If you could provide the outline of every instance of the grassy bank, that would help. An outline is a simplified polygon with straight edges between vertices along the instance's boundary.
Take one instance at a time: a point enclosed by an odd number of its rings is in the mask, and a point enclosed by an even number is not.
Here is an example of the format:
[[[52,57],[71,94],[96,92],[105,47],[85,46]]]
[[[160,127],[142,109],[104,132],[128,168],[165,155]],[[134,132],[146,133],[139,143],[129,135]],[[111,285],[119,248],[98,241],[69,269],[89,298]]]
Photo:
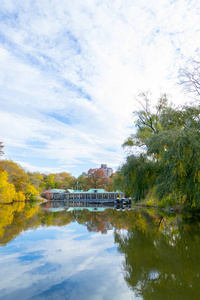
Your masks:
[[[162,209],[168,212],[187,213],[200,214],[200,205],[196,206],[193,206],[189,204],[185,203],[178,203],[174,200],[170,199],[164,199],[160,201],[158,199],[150,197],[140,201],[135,202],[133,199],[132,204],[136,206],[140,206],[150,208],[155,208]]]

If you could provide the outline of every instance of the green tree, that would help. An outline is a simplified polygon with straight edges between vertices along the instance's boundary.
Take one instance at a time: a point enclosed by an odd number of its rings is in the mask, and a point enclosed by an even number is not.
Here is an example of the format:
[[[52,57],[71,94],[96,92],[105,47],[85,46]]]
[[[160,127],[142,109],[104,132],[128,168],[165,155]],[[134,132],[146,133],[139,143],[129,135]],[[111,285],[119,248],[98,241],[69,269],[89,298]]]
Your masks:
[[[119,170],[117,175],[114,180],[116,185],[122,190],[126,193],[126,196],[132,196],[136,202],[144,198],[152,187],[154,186],[156,178],[156,174],[157,168],[156,163],[148,159],[146,155],[142,154],[138,156],[132,155],[128,157],[125,164]]]
[[[87,179],[85,174],[80,175],[77,179],[78,183],[78,185],[79,189],[83,190],[87,190],[88,188]]]
[[[52,189],[56,187],[55,179],[54,181],[55,175],[54,174],[51,174],[47,175],[45,179],[45,183],[46,189],[50,189],[48,188]]]
[[[158,195],[160,199],[168,197],[172,197],[178,201],[190,203],[192,205],[199,205],[200,195],[200,161],[199,157],[200,147],[200,106],[191,105],[189,106],[172,107],[167,105],[167,100],[164,95],[160,98],[156,107],[156,113],[152,113],[148,98],[143,93],[143,97],[146,104],[142,104],[142,109],[138,112],[134,113],[137,117],[135,122],[136,128],[136,133],[130,136],[123,145],[125,147],[131,147],[135,146],[140,147],[145,154],[143,158],[146,157],[142,165],[142,156],[129,156],[126,162],[120,171],[123,179],[121,183],[127,193],[133,195],[135,190],[143,187],[144,191],[135,196],[138,200],[144,198],[148,191],[148,187],[151,188],[155,185],[154,192]],[[142,181],[142,187],[139,186]]]
[[[148,154],[160,153],[160,158],[159,163],[162,171],[158,175],[156,182],[156,193],[162,198],[170,194],[171,194],[178,199],[184,200],[194,205],[198,205],[200,198],[200,159],[199,155],[200,151],[200,107],[194,107],[184,106],[175,110],[169,109],[162,115],[161,122],[165,130],[157,135],[152,137],[149,143]]]
[[[77,184],[77,179],[69,173],[65,172],[64,172],[57,174],[60,176],[60,180],[58,181],[59,187],[59,188],[66,189],[71,189],[72,187],[75,188]]]
[[[123,144],[124,149],[126,147],[134,147],[134,146],[147,149],[146,148],[148,147],[149,140],[153,135],[158,134],[161,130],[162,132],[162,127],[160,121],[160,117],[162,113],[166,110],[167,106],[167,98],[166,94],[161,95],[161,96],[156,107],[155,108],[155,112],[152,112],[151,103],[149,97],[149,93],[140,93],[138,102],[139,102],[141,106],[141,110],[133,112],[133,116],[135,121],[134,124],[136,129],[136,133],[132,134],[131,135]]]
[[[64,172],[61,173],[45,175],[43,181],[47,190],[49,188],[68,189],[74,188],[76,187],[76,183],[77,181],[75,177],[68,173]]]

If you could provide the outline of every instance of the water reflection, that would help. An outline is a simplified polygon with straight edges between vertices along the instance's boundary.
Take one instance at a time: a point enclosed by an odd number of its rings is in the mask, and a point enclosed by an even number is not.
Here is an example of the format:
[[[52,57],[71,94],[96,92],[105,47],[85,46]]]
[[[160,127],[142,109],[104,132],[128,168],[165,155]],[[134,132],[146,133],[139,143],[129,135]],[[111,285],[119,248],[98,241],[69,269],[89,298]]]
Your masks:
[[[0,206],[0,244],[5,247],[0,248],[0,299],[52,299],[56,298],[63,299],[199,299],[200,282],[199,278],[200,270],[200,218],[186,215],[166,214],[162,211],[133,209],[129,206],[123,207],[97,207],[93,206],[83,207],[48,202],[44,204],[33,206],[29,204],[4,205]]]
[[[200,277],[199,279],[200,269],[200,260],[199,219],[192,225],[189,217],[181,219],[181,217],[168,218],[164,217],[161,222],[160,219],[152,219],[147,212],[138,213],[138,222],[134,222],[127,235],[124,236],[115,231],[115,241],[119,246],[119,251],[125,255],[124,267],[125,273],[125,279],[130,287],[135,291],[137,295],[141,295],[143,299],[199,299]]]

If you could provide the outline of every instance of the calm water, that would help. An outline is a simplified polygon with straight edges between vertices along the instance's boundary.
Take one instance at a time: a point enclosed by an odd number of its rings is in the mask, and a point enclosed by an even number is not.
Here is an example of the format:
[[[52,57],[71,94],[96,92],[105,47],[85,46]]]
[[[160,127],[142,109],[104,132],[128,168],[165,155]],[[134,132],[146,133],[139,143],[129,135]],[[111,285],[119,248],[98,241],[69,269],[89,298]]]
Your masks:
[[[134,209],[117,210],[112,208],[85,209],[76,207],[67,208],[57,203],[53,205],[49,203],[33,206],[19,203],[12,206],[6,205],[0,205],[0,299],[82,299],[92,299],[96,300],[107,299],[200,299],[200,218],[187,215],[166,214],[162,211]]]

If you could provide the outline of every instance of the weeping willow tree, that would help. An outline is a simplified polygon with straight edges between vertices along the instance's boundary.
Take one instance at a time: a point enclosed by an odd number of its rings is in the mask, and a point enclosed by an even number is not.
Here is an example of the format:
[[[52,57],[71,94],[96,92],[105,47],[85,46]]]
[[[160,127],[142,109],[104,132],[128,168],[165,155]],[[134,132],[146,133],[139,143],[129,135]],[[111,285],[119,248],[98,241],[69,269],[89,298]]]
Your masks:
[[[133,135],[132,133],[123,144],[123,148],[140,148],[143,153],[137,155],[133,155],[128,156],[126,162],[119,170],[117,175],[115,179],[115,184],[125,192],[127,196],[131,196],[137,201],[145,198],[148,193],[155,185],[156,178],[159,171],[158,159],[159,155],[155,152],[150,155],[147,152],[151,138],[158,135],[162,130],[162,126],[160,120],[160,118],[163,112],[167,107],[167,99],[166,94],[163,94],[158,101],[158,103],[153,112],[151,110],[151,104],[149,98],[149,93],[139,93],[139,102],[142,108],[141,110],[133,112],[133,116],[135,119],[135,125],[136,131]]]
[[[167,108],[167,98],[166,94],[161,95],[155,108],[154,112],[151,111],[151,103],[149,99],[150,93],[148,92],[144,92],[139,94],[139,99],[138,101],[141,106],[142,109],[138,111],[134,111],[133,113],[133,117],[135,121],[134,124],[136,129],[135,133],[130,135],[123,144],[122,146],[123,148],[128,147],[135,147],[133,146],[147,149],[149,139],[154,135],[159,133],[162,129],[162,124],[161,126],[160,118],[163,113]]]
[[[157,169],[154,162],[153,162],[147,158],[147,155],[141,154],[137,156],[132,155],[128,157],[125,164],[121,167],[116,176],[114,180],[115,184],[126,193],[126,196],[131,196],[135,201],[139,201],[145,197],[150,189],[154,186],[156,177],[156,173]]]
[[[146,94],[142,94],[143,103],[141,111],[134,112],[135,120],[136,133],[131,135],[124,143],[122,147],[139,147],[145,153],[136,156],[132,155],[128,157],[126,163],[120,168],[121,180],[121,186],[138,200],[143,199],[154,185],[155,194],[161,199],[171,196],[178,201],[187,202],[194,206],[199,205],[200,197],[200,106],[181,106],[176,108],[168,105],[166,95],[161,96],[156,107],[152,109],[148,98]]]
[[[158,175],[156,182],[156,193],[162,199],[170,194],[178,199],[194,205],[199,205],[200,195],[200,118],[200,107],[193,107],[183,106],[176,110],[168,109],[165,112],[161,117],[160,121],[164,130],[156,135],[152,136],[149,142],[147,154],[149,155],[157,153],[160,155],[159,163],[161,172]]]

